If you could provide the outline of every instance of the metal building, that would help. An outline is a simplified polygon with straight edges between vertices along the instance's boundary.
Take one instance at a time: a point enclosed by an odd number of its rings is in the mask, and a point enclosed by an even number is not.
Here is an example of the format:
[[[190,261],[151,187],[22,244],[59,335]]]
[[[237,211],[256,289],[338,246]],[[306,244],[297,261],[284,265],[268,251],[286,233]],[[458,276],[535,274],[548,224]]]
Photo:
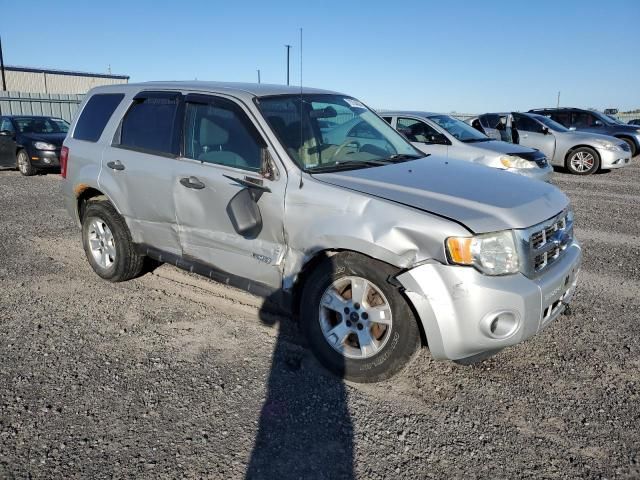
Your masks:
[[[84,94],[93,87],[105,85],[128,83],[129,76],[97,73],[93,73],[14,66],[5,66],[6,90],[15,92],[49,94]]]

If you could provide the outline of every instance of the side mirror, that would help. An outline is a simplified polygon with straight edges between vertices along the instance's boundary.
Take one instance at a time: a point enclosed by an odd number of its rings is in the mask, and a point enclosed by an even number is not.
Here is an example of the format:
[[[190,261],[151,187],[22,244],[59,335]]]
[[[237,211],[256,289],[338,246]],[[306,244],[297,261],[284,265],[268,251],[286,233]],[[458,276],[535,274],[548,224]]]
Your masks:
[[[568,130],[572,131],[576,131],[576,127],[572,126],[568,128],[570,129]]]
[[[243,188],[230,200],[226,208],[227,213],[236,232],[246,238],[255,238],[260,232],[262,228],[262,220],[261,213],[251,189],[247,188]]]
[[[3,130],[1,131],[0,132],[0,136],[13,136],[13,132],[12,132],[9,130]]]
[[[549,134],[549,128],[545,126],[543,126],[542,129],[542,133],[545,135]]]
[[[431,136],[431,142],[432,144],[441,145],[449,145],[450,143],[446,136],[444,134],[438,133],[438,134]]]
[[[596,127],[602,127],[603,125],[603,123],[601,121],[597,120],[595,120],[593,126]]]

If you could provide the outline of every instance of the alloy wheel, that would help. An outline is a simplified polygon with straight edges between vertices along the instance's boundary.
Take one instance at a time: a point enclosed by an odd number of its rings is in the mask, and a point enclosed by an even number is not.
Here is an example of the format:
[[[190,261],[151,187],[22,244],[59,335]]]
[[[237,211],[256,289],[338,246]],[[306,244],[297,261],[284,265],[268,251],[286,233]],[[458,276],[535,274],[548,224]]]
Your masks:
[[[373,283],[363,277],[349,276],[335,280],[325,291],[322,296],[319,308],[319,321],[325,339],[331,347],[347,358],[364,359],[374,356],[385,346],[391,336],[393,326],[391,306],[382,291]]]
[[[112,266],[116,258],[116,251],[114,237],[108,225],[102,219],[95,218],[90,221],[88,232],[88,241],[91,253],[96,263],[102,268],[107,269]]]

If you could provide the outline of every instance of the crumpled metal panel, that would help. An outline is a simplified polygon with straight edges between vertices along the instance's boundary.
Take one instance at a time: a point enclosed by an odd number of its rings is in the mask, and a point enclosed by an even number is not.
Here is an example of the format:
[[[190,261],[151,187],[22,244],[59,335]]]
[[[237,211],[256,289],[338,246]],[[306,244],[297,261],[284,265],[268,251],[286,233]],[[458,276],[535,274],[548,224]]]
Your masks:
[[[285,206],[285,224],[288,248],[284,261],[284,289],[290,288],[305,262],[319,252],[325,250],[352,250],[401,268],[407,268],[428,260],[446,262],[444,241],[448,236],[469,235],[469,231],[460,225],[442,218],[392,202],[327,184],[312,178],[305,178],[300,186],[290,179]]]

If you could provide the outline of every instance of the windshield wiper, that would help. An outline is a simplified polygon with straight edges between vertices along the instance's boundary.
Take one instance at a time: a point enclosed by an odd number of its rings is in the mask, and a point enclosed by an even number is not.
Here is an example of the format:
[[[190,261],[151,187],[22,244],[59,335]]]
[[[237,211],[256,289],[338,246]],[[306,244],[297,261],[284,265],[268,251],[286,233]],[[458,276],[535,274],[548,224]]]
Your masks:
[[[410,160],[427,157],[431,155],[432,154],[426,154],[426,153],[422,155],[408,154],[397,154],[391,155],[391,156],[384,159],[384,161],[391,162],[405,161]]]
[[[495,139],[489,138],[473,138],[471,139],[466,139],[461,141],[464,143],[476,143],[490,141]]]
[[[388,165],[390,162],[384,159],[378,160],[364,160],[336,162],[332,164],[319,165],[315,167],[307,168],[307,171],[311,173],[325,172],[329,171],[338,170],[362,168],[379,166]]]

